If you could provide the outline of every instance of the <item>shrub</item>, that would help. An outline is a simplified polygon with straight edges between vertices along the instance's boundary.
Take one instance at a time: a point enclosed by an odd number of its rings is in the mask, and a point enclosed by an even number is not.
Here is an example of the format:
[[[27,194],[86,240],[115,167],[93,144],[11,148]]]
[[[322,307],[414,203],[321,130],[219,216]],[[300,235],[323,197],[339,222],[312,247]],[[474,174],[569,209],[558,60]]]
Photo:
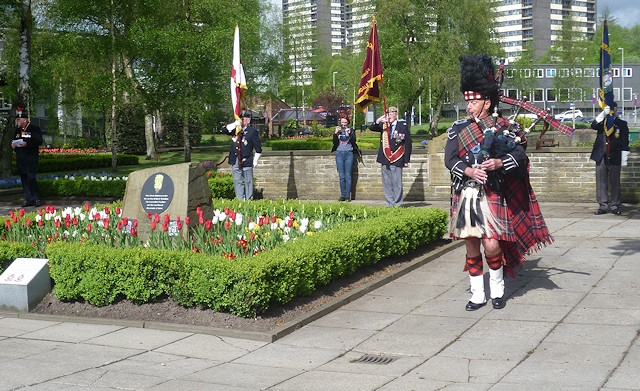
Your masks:
[[[207,174],[208,184],[214,199],[216,198],[231,199],[235,198],[235,192],[233,178],[232,174],[227,174],[210,171]]]
[[[163,135],[165,144],[169,146],[184,146],[183,125],[183,120],[182,116],[174,113],[169,113],[163,117]],[[189,118],[189,142],[192,147],[199,146],[202,138],[203,128],[202,123],[194,117]]]
[[[117,153],[126,153],[130,154],[141,155],[146,153],[145,122],[145,114],[140,105],[132,104],[123,104],[118,110],[116,117],[117,149]],[[107,138],[108,145],[111,145],[112,141],[108,131]]]
[[[288,242],[270,251],[260,253],[253,257],[230,259],[186,251],[169,251],[150,248],[116,249],[82,243],[52,243],[47,248],[47,256],[50,261],[52,277],[56,284],[55,294],[63,300],[86,300],[95,305],[105,305],[124,298],[139,302],[151,301],[165,293],[184,305],[204,307],[248,317],[263,313],[272,305],[287,303],[296,296],[305,295],[338,277],[349,275],[362,266],[376,263],[382,258],[401,255],[419,246],[442,238],[446,230],[448,216],[446,211],[435,208],[405,208],[395,209],[355,206],[350,205],[337,209],[333,206],[316,203],[298,203],[297,208],[312,213],[327,213],[329,209],[346,217],[357,214],[369,216],[364,220],[342,224],[324,232],[311,235],[302,240]],[[245,203],[256,209],[271,207],[277,209],[296,206],[295,202],[274,203],[269,201]],[[231,207],[239,202],[235,200],[225,203]]]

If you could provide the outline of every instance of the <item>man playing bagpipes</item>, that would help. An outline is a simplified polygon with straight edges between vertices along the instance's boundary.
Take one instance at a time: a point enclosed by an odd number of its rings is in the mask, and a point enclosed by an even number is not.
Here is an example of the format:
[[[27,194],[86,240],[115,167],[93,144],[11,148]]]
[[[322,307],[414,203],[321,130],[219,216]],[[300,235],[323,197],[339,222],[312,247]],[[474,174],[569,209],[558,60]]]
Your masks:
[[[467,103],[468,119],[456,121],[448,131],[448,139],[445,149],[445,165],[451,171],[453,192],[450,225],[450,236],[454,239],[465,239],[466,259],[464,270],[469,272],[472,297],[466,305],[466,310],[473,311],[483,307],[487,301],[484,288],[482,245],[489,270],[489,283],[492,306],[497,309],[505,307],[504,271],[515,277],[514,270],[525,261],[525,254],[553,242],[545,223],[529,180],[528,169],[529,162],[525,152],[526,138],[517,125],[498,115],[499,89],[491,58],[478,54],[460,56],[461,90]]]

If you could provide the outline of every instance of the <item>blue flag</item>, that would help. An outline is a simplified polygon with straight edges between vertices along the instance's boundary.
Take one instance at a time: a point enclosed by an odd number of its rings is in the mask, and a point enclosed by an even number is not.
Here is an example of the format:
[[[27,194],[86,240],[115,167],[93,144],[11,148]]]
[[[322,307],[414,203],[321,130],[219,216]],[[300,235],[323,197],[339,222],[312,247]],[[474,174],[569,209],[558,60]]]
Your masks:
[[[608,31],[608,24],[606,20],[604,22],[601,47],[600,48],[599,81],[598,102],[601,108],[607,106],[611,106],[614,101],[613,96],[613,79],[611,71],[611,62],[609,42]]]

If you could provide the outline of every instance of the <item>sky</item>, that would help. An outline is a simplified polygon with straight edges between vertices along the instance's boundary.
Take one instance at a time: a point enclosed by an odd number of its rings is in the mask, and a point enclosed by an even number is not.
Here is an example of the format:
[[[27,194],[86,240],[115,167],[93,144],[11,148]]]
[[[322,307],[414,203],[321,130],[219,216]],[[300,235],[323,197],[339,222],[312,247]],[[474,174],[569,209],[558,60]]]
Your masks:
[[[640,24],[640,0],[597,0],[597,13],[598,11],[597,19],[599,19],[605,7],[609,7],[612,16],[616,18],[617,24],[629,28],[637,24]]]

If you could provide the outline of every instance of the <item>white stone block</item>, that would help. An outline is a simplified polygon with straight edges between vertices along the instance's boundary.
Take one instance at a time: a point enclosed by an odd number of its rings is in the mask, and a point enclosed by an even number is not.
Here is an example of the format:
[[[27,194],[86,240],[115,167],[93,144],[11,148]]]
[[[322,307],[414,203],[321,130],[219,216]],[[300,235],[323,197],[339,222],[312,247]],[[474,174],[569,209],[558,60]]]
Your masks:
[[[36,258],[17,258],[0,276],[0,310],[27,312],[36,307],[37,305],[52,288],[51,284],[51,280],[49,272],[48,259]]]

